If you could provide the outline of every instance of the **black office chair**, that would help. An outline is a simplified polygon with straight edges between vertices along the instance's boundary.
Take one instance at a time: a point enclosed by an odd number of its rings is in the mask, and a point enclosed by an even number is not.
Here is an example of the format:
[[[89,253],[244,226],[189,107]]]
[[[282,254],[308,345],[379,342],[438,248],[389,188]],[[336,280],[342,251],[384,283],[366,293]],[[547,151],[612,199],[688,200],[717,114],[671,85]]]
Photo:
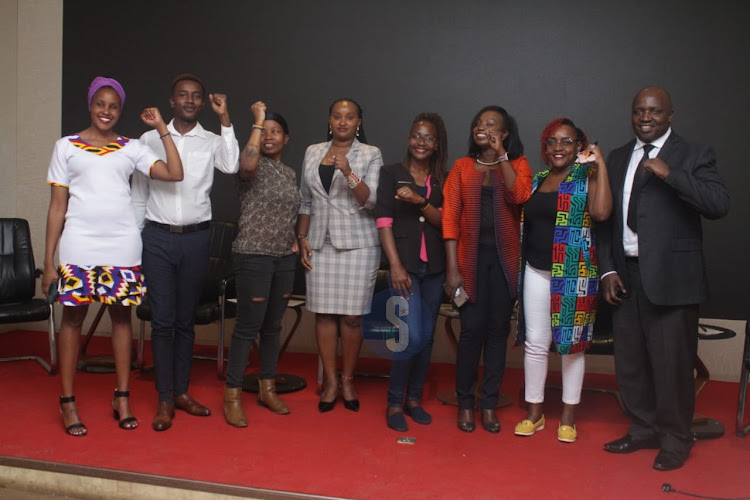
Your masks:
[[[224,377],[224,354],[225,320],[236,316],[236,303],[228,299],[236,298],[231,259],[232,243],[236,234],[236,224],[232,222],[220,221],[211,221],[211,247],[209,261],[209,266],[199,306],[196,310],[195,325],[217,324],[217,357],[210,356],[194,355],[196,359],[217,360],[217,376],[222,381]],[[144,371],[143,355],[145,336],[145,321],[151,321],[151,310],[147,294],[144,302],[136,308],[136,316],[141,320],[138,335],[137,366]]]
[[[748,386],[750,382],[750,321],[746,321],[745,338],[741,373],[736,424],[736,433],[738,437],[744,437],[750,433],[750,425],[745,426],[745,421],[744,419]]]
[[[36,278],[41,276],[42,272],[35,267],[28,222],[24,219],[12,218],[1,218],[0,223],[0,323],[6,324],[41,321],[47,320],[50,354],[50,364],[39,356],[34,355],[0,358],[1,361],[35,360],[51,375],[55,374],[57,367],[57,356],[53,305],[45,299],[35,298]]]

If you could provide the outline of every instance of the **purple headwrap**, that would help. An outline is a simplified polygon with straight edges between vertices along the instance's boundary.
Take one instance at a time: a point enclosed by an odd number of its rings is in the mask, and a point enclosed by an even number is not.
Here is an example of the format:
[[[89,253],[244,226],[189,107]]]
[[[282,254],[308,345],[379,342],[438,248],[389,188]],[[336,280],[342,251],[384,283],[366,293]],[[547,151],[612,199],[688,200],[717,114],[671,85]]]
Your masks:
[[[98,76],[91,83],[88,92],[88,104],[90,108],[94,94],[103,87],[107,87],[108,86],[113,88],[119,96],[121,100],[121,107],[124,106],[125,98],[125,93],[123,87],[116,79]]]

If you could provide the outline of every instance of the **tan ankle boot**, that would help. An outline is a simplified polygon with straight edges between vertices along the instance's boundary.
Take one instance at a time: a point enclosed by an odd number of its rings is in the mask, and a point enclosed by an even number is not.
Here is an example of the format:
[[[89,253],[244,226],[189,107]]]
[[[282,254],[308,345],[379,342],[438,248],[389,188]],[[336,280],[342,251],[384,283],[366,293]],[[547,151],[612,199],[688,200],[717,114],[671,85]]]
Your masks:
[[[259,379],[258,405],[265,406],[275,413],[280,414],[289,414],[290,412],[288,407],[278,396],[276,392],[275,379]]]
[[[224,393],[224,413],[227,423],[233,426],[240,427],[247,427],[248,425],[242,406],[242,388],[231,388],[225,386]]]

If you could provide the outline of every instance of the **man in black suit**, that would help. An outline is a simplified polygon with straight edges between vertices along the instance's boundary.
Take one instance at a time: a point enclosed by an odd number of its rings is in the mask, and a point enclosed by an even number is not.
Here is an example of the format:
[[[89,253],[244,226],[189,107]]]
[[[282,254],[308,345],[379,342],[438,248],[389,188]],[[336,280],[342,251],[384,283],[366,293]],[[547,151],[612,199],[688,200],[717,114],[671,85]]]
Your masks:
[[[660,471],[682,467],[693,444],[691,428],[695,400],[693,370],[697,353],[698,305],[708,297],[702,245],[701,216],[710,219],[720,218],[729,211],[729,193],[717,171],[715,154],[712,148],[686,141],[671,130],[673,111],[670,96],[664,88],[644,88],[635,96],[632,106],[632,125],[636,139],[613,151],[608,158],[614,207],[611,219],[600,227],[599,257],[604,297],[613,306],[616,376],[623,402],[632,416],[632,423],[626,436],[603,445],[608,452],[629,453],[645,448],[660,449],[653,466]]]

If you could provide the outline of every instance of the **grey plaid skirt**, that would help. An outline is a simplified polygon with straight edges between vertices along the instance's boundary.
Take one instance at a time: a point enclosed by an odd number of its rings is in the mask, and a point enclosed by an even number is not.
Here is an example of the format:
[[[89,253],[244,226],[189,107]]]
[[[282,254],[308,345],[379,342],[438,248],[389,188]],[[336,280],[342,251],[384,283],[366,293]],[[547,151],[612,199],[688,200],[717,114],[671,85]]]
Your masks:
[[[307,299],[306,308],[312,312],[330,314],[353,315],[362,315],[370,312],[371,301],[380,261],[380,246],[340,250],[332,246],[327,237],[321,249],[313,251],[312,261],[313,271],[306,271]]]

